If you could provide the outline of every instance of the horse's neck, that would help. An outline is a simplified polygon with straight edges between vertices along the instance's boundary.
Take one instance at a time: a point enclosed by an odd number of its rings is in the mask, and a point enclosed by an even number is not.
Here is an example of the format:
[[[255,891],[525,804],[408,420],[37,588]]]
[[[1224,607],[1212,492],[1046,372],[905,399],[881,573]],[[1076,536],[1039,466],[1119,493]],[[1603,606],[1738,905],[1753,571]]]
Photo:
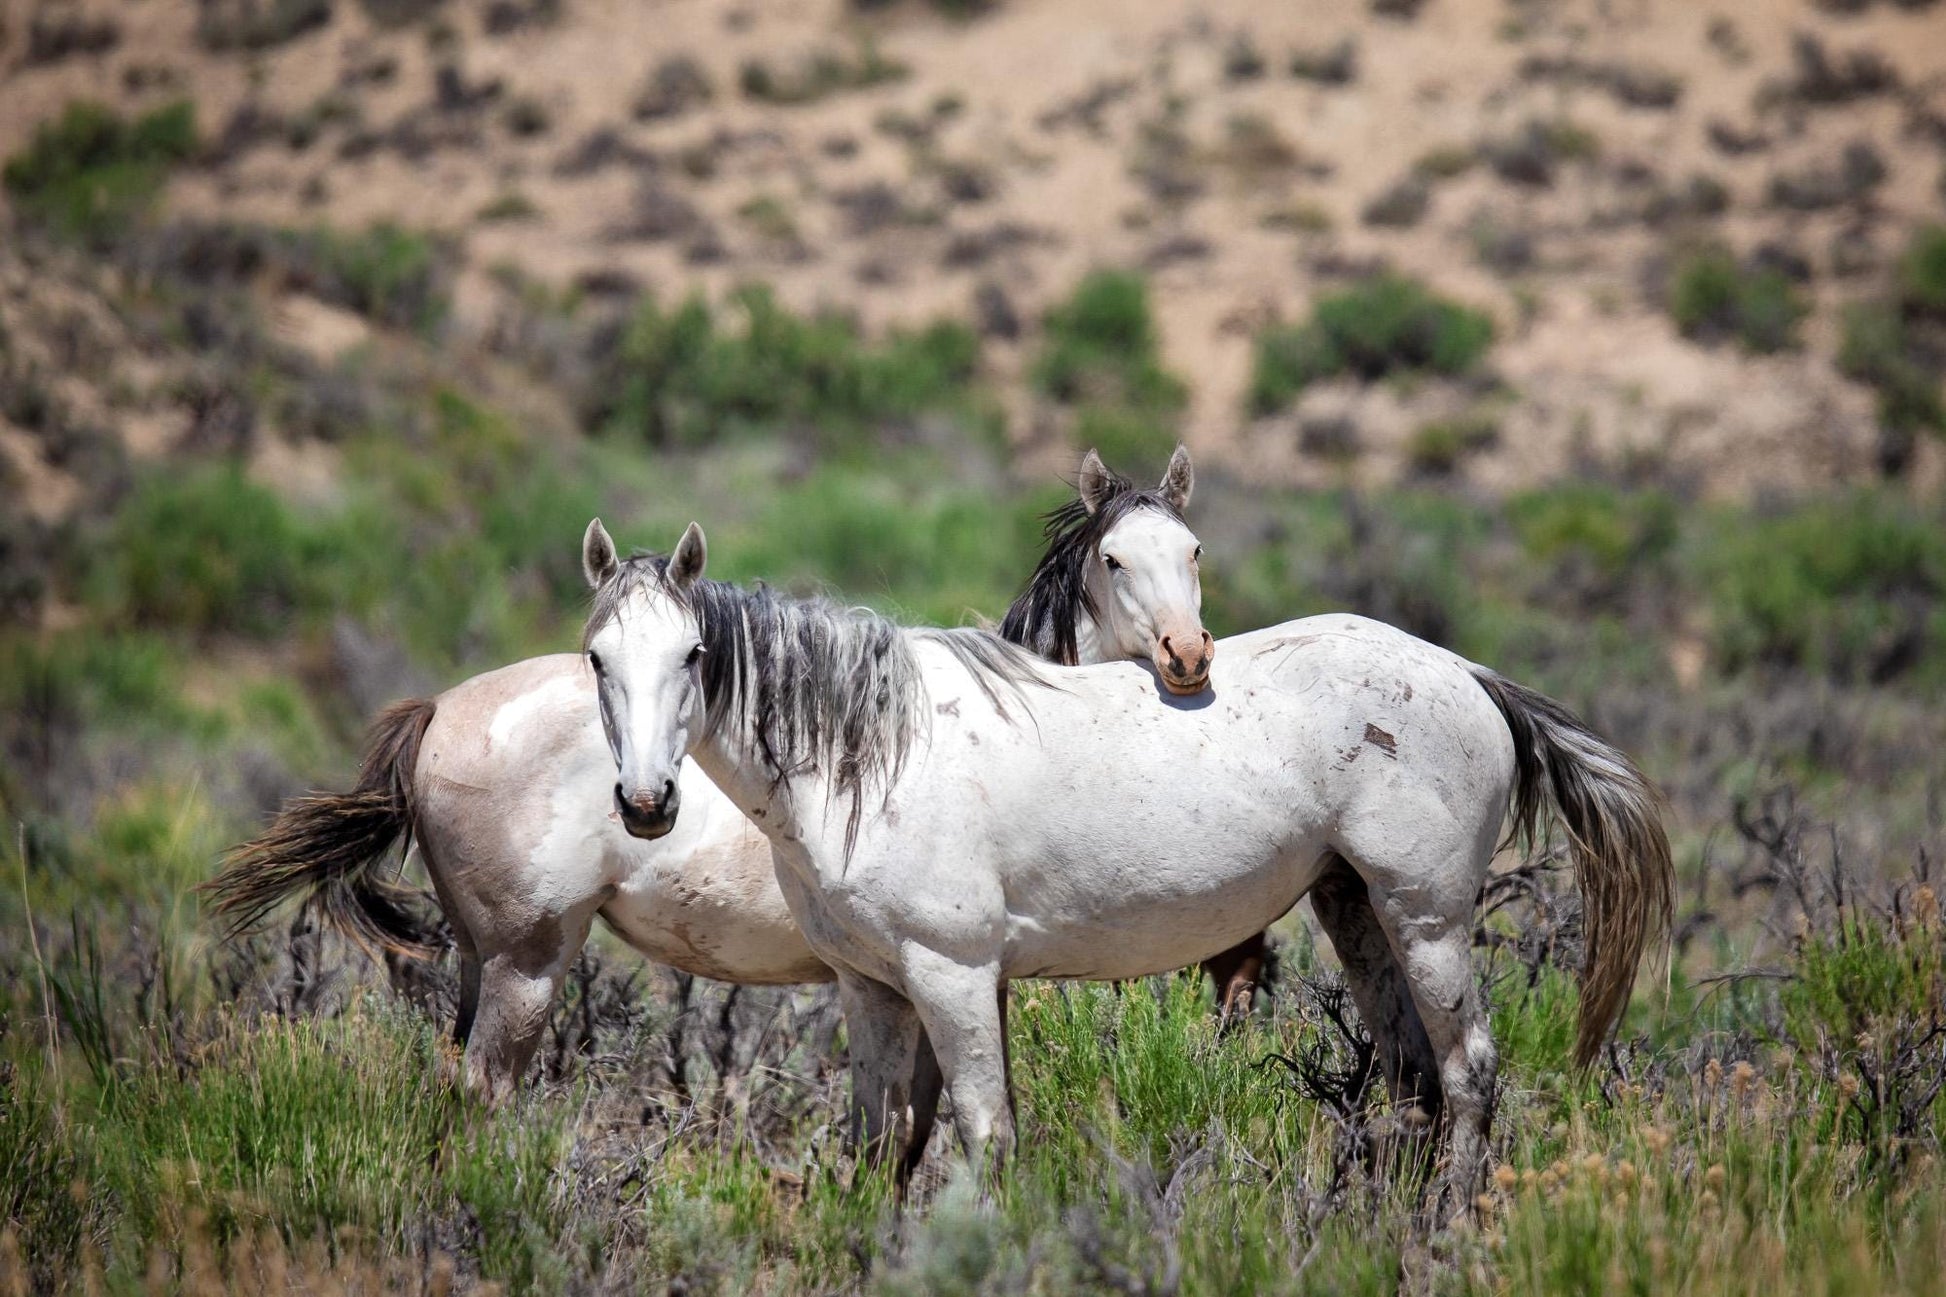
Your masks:
[[[794,833],[789,782],[774,779],[752,744],[742,735],[711,732],[691,746],[691,756],[719,790],[734,802],[740,811],[769,836],[775,830]]]
[[[1109,660],[1104,654],[1103,638],[1099,627],[1093,617],[1085,609],[1077,612],[1075,618],[1075,661],[1077,665],[1094,665]]]

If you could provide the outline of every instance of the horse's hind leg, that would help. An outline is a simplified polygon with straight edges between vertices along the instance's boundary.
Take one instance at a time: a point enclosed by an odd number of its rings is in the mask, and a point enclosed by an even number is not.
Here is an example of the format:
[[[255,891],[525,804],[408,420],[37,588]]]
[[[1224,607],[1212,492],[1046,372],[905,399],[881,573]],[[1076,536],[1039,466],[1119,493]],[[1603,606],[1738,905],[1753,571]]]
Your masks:
[[[1332,856],[1309,894],[1315,915],[1331,943],[1344,971],[1347,988],[1373,1039],[1379,1070],[1394,1104],[1408,1124],[1430,1126],[1440,1114],[1441,1100],[1437,1060],[1392,946],[1374,913],[1365,881],[1342,857]]]
[[[1449,1143],[1445,1175],[1446,1209],[1469,1206],[1483,1184],[1497,1074],[1497,1054],[1471,965],[1472,901],[1477,889],[1476,854],[1482,862],[1491,855],[1491,840],[1483,853],[1471,850],[1397,886],[1368,874],[1372,909],[1396,951],[1438,1065]]]
[[[868,1165],[878,1165],[897,1148],[900,1153],[899,1175],[902,1181],[923,1154],[924,1135],[929,1134],[938,1098],[937,1065],[912,1004],[893,987],[842,969],[837,976],[847,1031],[852,1085],[851,1143]],[[909,1134],[906,1127],[907,1112],[914,1109],[915,1118]]]
[[[920,1030],[909,1094],[911,1119],[911,1128],[907,1135],[899,1173],[900,1184],[908,1183],[923,1160],[931,1133],[936,1123],[938,1104],[943,1088],[943,1076],[929,1039]]]
[[[479,961],[478,1004],[465,1050],[466,1077],[469,1088],[497,1104],[510,1096],[530,1065],[566,975],[586,941],[595,911],[592,901],[574,912],[535,923],[518,941],[503,942]]]

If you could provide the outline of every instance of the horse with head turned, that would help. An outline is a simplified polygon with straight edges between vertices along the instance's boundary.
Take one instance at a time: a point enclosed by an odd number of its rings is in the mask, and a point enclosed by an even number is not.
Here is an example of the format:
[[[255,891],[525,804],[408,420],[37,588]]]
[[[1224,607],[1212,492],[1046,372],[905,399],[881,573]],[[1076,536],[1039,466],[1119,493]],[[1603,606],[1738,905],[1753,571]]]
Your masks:
[[[565,654],[533,659],[473,678],[434,698],[396,704],[376,723],[355,789],[298,799],[284,807],[264,834],[234,851],[208,889],[236,931],[255,925],[288,897],[306,896],[328,923],[374,950],[426,956],[451,943],[460,956],[461,992],[456,1030],[469,1083],[491,1097],[507,1095],[527,1068],[568,970],[598,918],[649,959],[703,976],[753,985],[829,981],[833,975],[806,944],[778,890],[767,841],[691,763],[678,777],[669,751],[631,750],[620,768],[610,726],[633,705],[604,680],[600,659]],[[1210,670],[1209,641],[1200,624],[1199,542],[1182,519],[1194,486],[1190,457],[1179,448],[1156,487],[1140,488],[1088,453],[1072,500],[1048,516],[1046,552],[1002,623],[1008,636],[1059,661],[1135,660],[1152,663],[1170,691],[1194,689]],[[429,929],[414,891],[391,881],[386,863],[403,840],[422,862],[437,894],[447,932]],[[586,543],[591,580],[615,552],[598,524]]]

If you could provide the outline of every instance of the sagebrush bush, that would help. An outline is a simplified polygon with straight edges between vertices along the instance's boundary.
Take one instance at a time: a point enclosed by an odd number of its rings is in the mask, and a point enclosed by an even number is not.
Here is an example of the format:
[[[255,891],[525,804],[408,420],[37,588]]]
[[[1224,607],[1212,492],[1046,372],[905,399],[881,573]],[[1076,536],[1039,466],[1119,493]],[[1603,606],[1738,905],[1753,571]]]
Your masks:
[[[1258,334],[1247,400],[1252,414],[1269,415],[1285,408],[1309,385],[1344,374],[1367,381],[1403,373],[1465,374],[1476,366],[1492,342],[1495,331],[1489,315],[1436,296],[1415,280],[1389,273],[1318,301],[1308,322],[1273,327]]]
[[[1785,273],[1771,267],[1745,266],[1727,249],[1716,245],[1693,254],[1677,269],[1669,294],[1669,310],[1683,335],[1705,342],[1734,337],[1747,350],[1762,355],[1796,347],[1798,325],[1810,309]]]
[[[1901,306],[1909,315],[1946,317],[1946,225],[1931,225],[1916,231],[1898,266],[1897,286]]]
[[[100,245],[151,210],[173,166],[188,159],[198,148],[194,105],[182,99],[128,121],[109,108],[91,101],[72,102],[60,117],[40,124],[26,148],[8,160],[0,176],[12,202],[24,216],[58,235]]]

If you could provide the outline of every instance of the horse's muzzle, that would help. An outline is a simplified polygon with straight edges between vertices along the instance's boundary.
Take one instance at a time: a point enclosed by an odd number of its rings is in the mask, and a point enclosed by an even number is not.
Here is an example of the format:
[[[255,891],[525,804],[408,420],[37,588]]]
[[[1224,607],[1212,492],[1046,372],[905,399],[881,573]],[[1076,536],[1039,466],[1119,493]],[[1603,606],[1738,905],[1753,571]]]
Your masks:
[[[632,798],[625,796],[619,782],[614,789],[615,805],[623,826],[630,835],[641,839],[654,840],[667,835],[675,826],[680,806],[680,795],[672,781],[666,781],[662,797],[639,794]]]
[[[1214,638],[1206,631],[1199,631],[1197,643],[1180,645],[1172,636],[1164,635],[1158,642],[1155,663],[1165,689],[1178,696],[1190,696],[1199,693],[1207,686],[1214,655]]]

